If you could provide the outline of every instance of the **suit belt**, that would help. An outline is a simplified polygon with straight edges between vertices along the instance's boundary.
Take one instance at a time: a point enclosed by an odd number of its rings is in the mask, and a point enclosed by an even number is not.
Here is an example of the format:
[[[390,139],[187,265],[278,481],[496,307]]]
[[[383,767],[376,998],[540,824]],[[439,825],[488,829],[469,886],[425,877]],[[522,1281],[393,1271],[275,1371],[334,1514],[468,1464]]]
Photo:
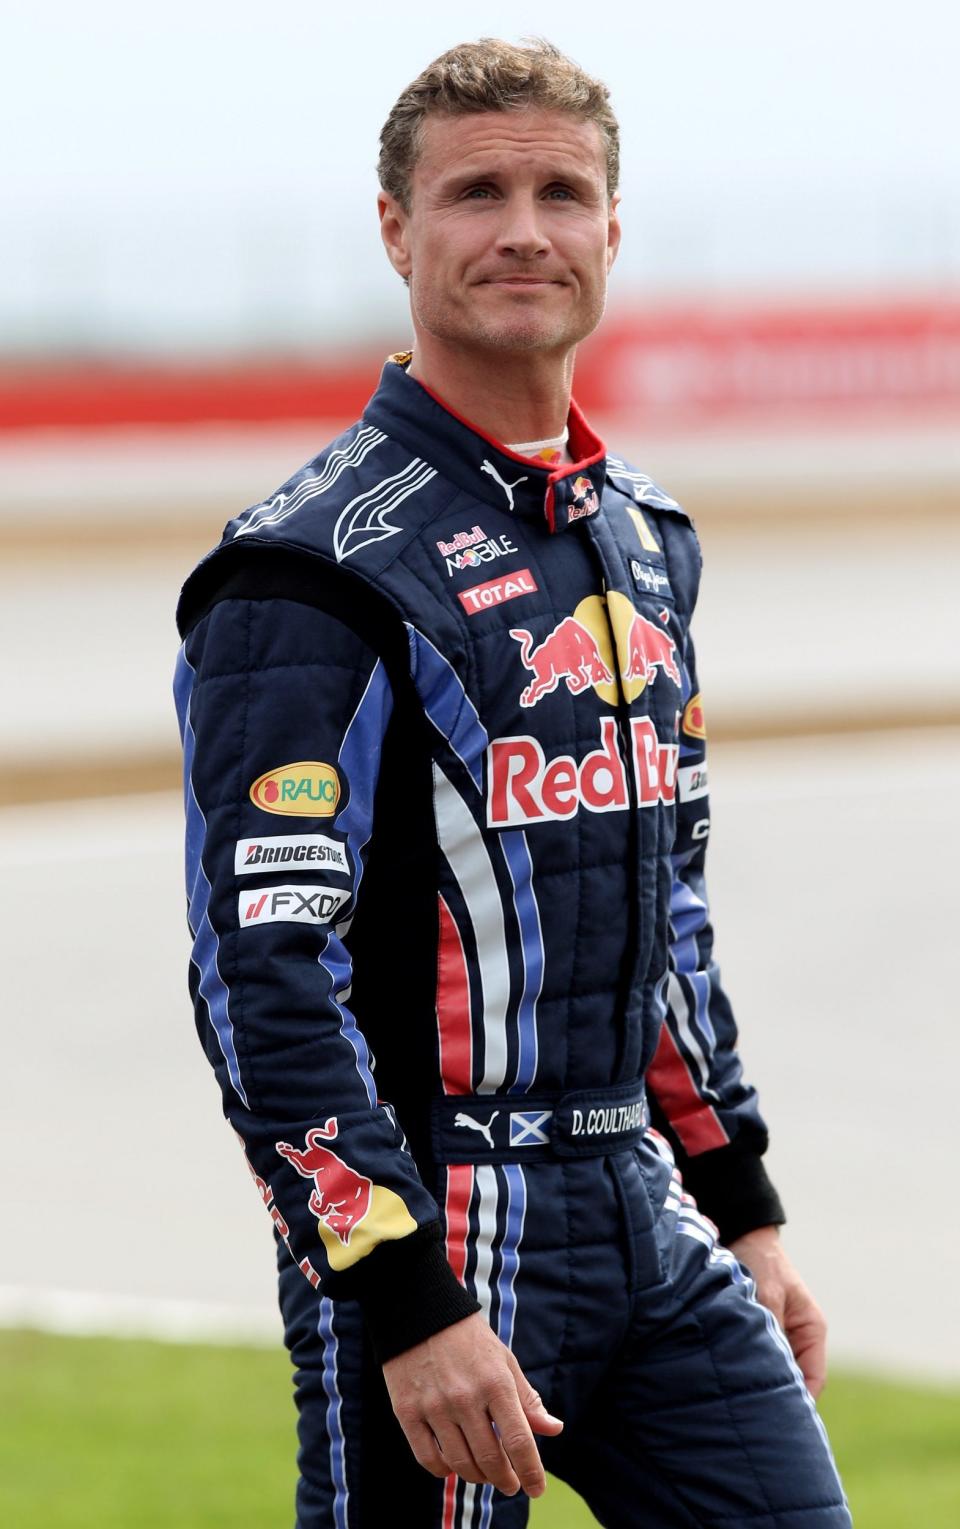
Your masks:
[[[638,1143],[650,1121],[642,1082],[636,1079],[624,1084],[560,1093],[503,1093],[441,1096],[432,1102],[432,1145],[435,1162],[445,1164],[522,1162],[543,1159],[593,1157],[626,1150]]]

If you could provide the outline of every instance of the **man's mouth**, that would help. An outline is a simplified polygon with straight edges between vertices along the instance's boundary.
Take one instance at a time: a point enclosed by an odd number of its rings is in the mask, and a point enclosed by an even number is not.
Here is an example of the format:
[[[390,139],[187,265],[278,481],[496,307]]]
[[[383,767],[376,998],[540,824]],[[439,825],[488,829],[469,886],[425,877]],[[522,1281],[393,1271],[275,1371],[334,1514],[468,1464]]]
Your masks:
[[[544,287],[562,284],[555,278],[514,274],[484,278],[477,284],[517,287]]]

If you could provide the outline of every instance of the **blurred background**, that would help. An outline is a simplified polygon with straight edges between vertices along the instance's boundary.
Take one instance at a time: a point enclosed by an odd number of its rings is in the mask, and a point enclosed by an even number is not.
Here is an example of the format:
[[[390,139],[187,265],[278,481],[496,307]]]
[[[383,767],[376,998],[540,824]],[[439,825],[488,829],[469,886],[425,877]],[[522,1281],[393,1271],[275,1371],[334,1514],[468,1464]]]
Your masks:
[[[582,350],[575,392],[607,441],[687,504],[700,529],[706,568],[696,629],[713,756],[712,895],[725,978],[739,1013],[745,1062],[774,1128],[769,1165],[789,1209],[788,1247],[827,1310],[840,1369],[960,1385],[960,1328],[952,1320],[959,1248],[950,1170],[957,1161],[956,789],[960,784],[960,137],[955,78],[960,13],[944,1],[811,0],[801,11],[745,0],[728,7],[550,3],[334,7],[174,0],[150,15],[111,0],[10,7],[0,70],[0,639],[0,864],[4,866],[6,1106],[0,1119],[8,1233],[0,1241],[0,1321],[10,1329],[279,1342],[267,1221],[221,1113],[187,1004],[177,737],[170,694],[178,585],[232,513],[263,498],[362,409],[385,355],[410,340],[405,291],[381,254],[374,208],[378,130],[399,90],[432,56],[467,36],[545,34],[608,82],[623,129],[623,245],[603,326]]]

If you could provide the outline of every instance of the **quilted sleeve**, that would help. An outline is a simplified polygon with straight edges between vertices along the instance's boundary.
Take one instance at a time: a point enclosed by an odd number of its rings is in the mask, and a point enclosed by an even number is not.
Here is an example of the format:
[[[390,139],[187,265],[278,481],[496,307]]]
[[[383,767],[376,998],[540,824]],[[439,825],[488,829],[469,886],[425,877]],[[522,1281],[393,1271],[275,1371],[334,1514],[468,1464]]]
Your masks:
[[[350,1007],[349,928],[362,888],[383,741],[393,706],[390,682],[379,655],[339,618],[297,600],[227,598],[214,605],[186,637],[177,664],[175,695],[183,743],[188,921],[193,941],[190,978],[198,1031],[221,1088],[225,1115],[241,1139],[258,1191],[305,1277],[320,1293],[360,1300],[382,1361],[479,1308],[456,1279],[443,1254],[438,1207],[422,1183],[389,1104],[378,1099],[371,1053]]]
[[[704,716],[692,641],[688,636],[684,663],[676,835],[672,856],[673,874],[670,913],[669,968],[666,981],[664,1021],[658,1047],[647,1075],[657,1120],[672,1142],[685,1183],[727,1242],[760,1225],[782,1223],[785,1214],[761,1160],[769,1140],[754,1088],[744,1080],[738,1049],[738,1030],[714,954],[714,941],[705,878],[705,860],[710,821]]]

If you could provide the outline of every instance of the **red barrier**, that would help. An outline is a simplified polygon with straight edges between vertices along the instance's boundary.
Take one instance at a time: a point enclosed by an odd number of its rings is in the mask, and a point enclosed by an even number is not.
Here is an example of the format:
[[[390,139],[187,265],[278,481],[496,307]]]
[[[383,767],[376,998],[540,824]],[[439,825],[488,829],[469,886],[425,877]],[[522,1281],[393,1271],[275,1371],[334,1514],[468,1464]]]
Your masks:
[[[577,367],[577,392],[589,397],[596,413],[615,414],[626,408],[655,423],[682,422],[695,418],[729,419],[742,414],[775,416],[855,410],[874,405],[960,405],[960,303],[785,310],[702,310],[623,316],[584,346]]]
[[[268,424],[309,418],[350,421],[358,416],[374,390],[385,353],[381,352],[317,367],[272,356],[263,362],[248,358],[216,366],[192,365],[182,362],[175,366],[106,364],[32,365],[16,371],[0,370],[0,430],[20,430],[37,427],[99,429],[117,426],[168,426],[227,423]]]
[[[960,406],[960,301],[786,309],[688,309],[614,314],[582,348],[577,364],[576,393],[586,411],[608,416],[629,412],[636,420],[662,427],[704,420],[771,419],[828,412],[832,417],[876,405]],[[216,365],[37,364],[0,372],[0,431],[46,427],[86,430],[117,426],[267,424],[311,418],[343,424],[357,417],[375,386],[387,345],[315,365],[277,357]]]

